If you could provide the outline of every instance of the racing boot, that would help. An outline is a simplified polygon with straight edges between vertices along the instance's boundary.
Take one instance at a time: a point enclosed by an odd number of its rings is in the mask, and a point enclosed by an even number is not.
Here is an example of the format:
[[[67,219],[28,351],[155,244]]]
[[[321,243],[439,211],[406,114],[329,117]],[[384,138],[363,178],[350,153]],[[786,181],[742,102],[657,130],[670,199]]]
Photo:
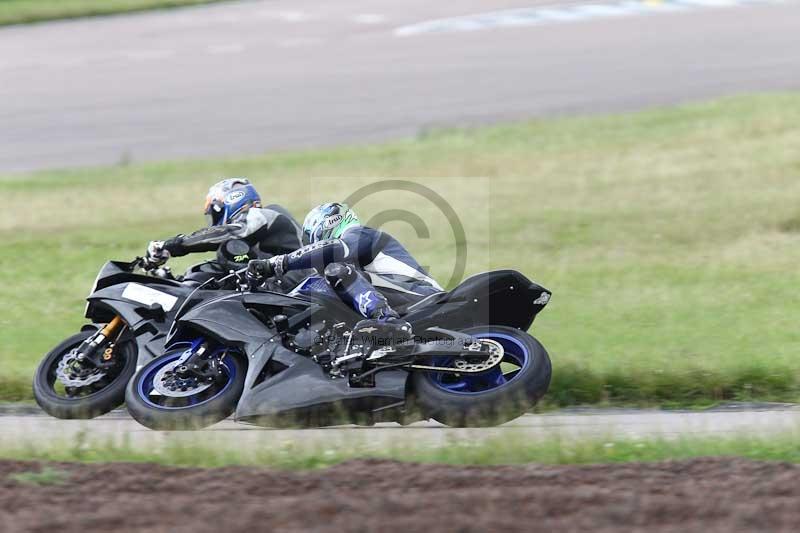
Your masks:
[[[406,321],[395,316],[375,319],[365,319],[360,321],[353,327],[352,343],[368,347],[372,350],[389,347],[395,348],[412,340],[413,336],[411,325]]]

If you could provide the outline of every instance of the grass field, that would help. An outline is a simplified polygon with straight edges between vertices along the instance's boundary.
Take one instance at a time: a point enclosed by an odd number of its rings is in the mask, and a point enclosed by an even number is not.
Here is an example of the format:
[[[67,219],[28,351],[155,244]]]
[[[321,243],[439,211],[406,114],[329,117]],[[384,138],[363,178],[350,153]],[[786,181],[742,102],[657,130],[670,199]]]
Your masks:
[[[109,258],[125,259],[142,253],[148,240],[191,230],[203,224],[200,210],[207,186],[221,176],[248,175],[269,199],[285,204],[300,218],[315,203],[344,197],[358,186],[380,178],[417,177],[446,196],[465,222],[469,249],[468,273],[490,268],[514,267],[551,289],[555,296],[531,330],[551,352],[555,371],[548,402],[559,405],[594,403],[702,404],[724,399],[797,399],[800,388],[797,286],[800,280],[800,94],[783,94],[733,98],[704,104],[624,115],[548,120],[465,131],[442,131],[390,144],[221,160],[166,163],[0,177],[0,191],[7,207],[0,211],[0,302],[0,398],[30,398],[30,373],[43,353],[82,324],[83,299],[102,263]],[[407,225],[388,225],[438,278],[447,278],[455,248],[444,224],[433,227],[430,239],[417,239]],[[424,202],[398,194],[358,205],[365,216],[393,206],[420,210],[424,218],[436,216]]]
[[[104,15],[137,11],[159,8],[166,8],[209,3],[221,0],[0,0],[0,25],[27,23],[48,20]]]

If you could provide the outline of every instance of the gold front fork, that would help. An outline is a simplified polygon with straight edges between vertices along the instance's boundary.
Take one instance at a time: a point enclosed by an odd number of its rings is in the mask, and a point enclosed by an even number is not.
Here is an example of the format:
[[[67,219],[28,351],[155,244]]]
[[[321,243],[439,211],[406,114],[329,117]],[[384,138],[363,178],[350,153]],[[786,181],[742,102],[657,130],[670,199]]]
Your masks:
[[[101,338],[107,339],[112,337],[119,328],[119,327],[123,325],[123,321],[119,316],[115,316],[114,319],[105,326],[101,332]],[[113,345],[109,345],[104,351],[102,357],[103,361],[108,361],[112,359],[113,353]]]
[[[91,353],[112,336],[124,323],[119,316],[115,316],[115,318],[110,322],[90,341],[82,345],[77,357],[78,361],[83,361],[86,357],[85,353]],[[104,351],[102,357],[104,361],[109,361],[112,356],[113,347],[109,346]]]
[[[118,316],[115,316],[114,319],[105,326],[101,332],[102,335],[106,338],[111,337],[114,333],[123,323],[122,319]]]

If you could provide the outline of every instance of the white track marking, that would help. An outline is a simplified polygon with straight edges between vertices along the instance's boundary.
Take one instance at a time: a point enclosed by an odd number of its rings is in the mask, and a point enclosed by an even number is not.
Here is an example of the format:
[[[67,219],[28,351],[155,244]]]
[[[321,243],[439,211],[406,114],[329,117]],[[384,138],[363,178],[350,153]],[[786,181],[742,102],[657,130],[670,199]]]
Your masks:
[[[385,16],[380,14],[365,13],[363,14],[358,14],[353,16],[352,19],[355,23],[360,24],[379,24],[384,22],[387,20]]]
[[[262,10],[257,12],[256,11],[256,16],[263,18],[274,19],[292,23],[304,22],[313,18],[310,14],[302,11],[284,11]]]
[[[305,13],[301,11],[287,11],[279,13],[279,18],[287,22],[302,22],[311,18],[310,16]]]
[[[546,8],[537,10],[537,18],[543,21],[549,21],[564,22],[580,20],[587,18],[587,16],[578,11],[566,9],[552,8],[548,9]]]
[[[682,11],[693,9],[724,8],[746,5],[782,3],[786,0],[624,0],[600,4],[589,4],[558,7],[541,7],[519,8],[479,13],[462,16],[429,20],[396,28],[393,33],[397,36],[406,36],[430,33],[462,32],[504,27],[535,26],[556,23],[566,23],[605,18],[624,17]]]
[[[628,16],[631,12],[630,6],[623,4],[610,5],[596,4],[589,4],[576,7],[574,11],[584,16],[609,17],[624,16]]]
[[[708,7],[728,7],[744,3],[739,0],[675,0],[680,4],[691,6]]]

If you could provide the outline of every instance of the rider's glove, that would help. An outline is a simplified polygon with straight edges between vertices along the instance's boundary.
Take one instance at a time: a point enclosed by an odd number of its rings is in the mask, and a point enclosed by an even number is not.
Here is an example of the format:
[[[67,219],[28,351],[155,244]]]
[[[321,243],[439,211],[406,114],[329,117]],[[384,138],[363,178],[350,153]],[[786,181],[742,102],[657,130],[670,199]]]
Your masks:
[[[247,279],[254,283],[259,284],[272,275],[274,272],[269,260],[261,260],[258,259],[254,260],[249,260],[246,273]]]
[[[255,282],[261,282],[267,278],[274,276],[281,278],[284,272],[285,255],[278,255],[268,259],[249,260],[246,274],[248,279]]]
[[[145,263],[150,267],[156,267],[164,264],[169,259],[170,255],[168,251],[164,249],[164,241],[151,241],[148,246],[145,259]]]
[[[185,237],[182,233],[172,238],[166,240],[163,244],[163,250],[168,253],[168,257],[173,257],[182,256],[188,254],[189,252],[183,245]]]

